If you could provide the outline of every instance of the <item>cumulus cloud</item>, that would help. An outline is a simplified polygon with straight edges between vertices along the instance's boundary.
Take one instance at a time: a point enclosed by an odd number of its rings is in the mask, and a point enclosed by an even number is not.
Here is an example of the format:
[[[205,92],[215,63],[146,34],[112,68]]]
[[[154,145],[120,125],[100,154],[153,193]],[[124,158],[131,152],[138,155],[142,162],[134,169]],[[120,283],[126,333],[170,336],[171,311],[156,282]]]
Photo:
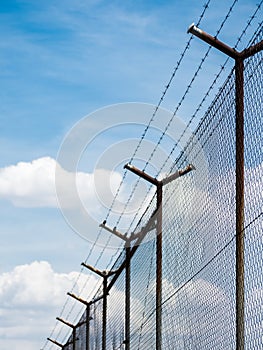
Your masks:
[[[0,169],[0,196],[11,201],[11,202],[17,206],[33,207],[36,206],[56,206],[55,187],[55,160],[49,157],[45,157],[29,162],[20,162],[15,165],[13,165]]]
[[[37,158],[31,162],[20,162],[15,165],[11,165],[0,169],[0,198],[10,201],[14,206],[28,208],[38,208],[42,207],[57,208],[61,209],[64,216],[71,227],[83,237],[87,237],[87,227],[94,223],[101,222],[101,218],[105,217],[122,182],[122,174],[116,171],[100,168],[96,168],[90,173],[79,171],[74,172],[65,169],[55,160],[49,157]],[[154,188],[149,193],[143,206],[141,206],[141,201],[145,196],[147,190],[146,186],[138,187],[131,200],[128,206],[126,206],[131,190],[129,182],[127,180],[118,193],[118,200],[114,202],[114,208],[112,208],[112,221],[118,218],[125,208],[125,214],[123,215],[122,226],[123,231],[127,229],[133,216],[137,213],[138,219],[145,209],[154,192]],[[99,243],[104,244],[104,239]],[[87,238],[93,240],[93,236]]]
[[[12,343],[17,344],[24,344],[28,341],[28,345],[36,344],[35,348],[39,348],[44,339],[48,336],[51,330],[50,328],[59,314],[66,299],[66,293],[72,289],[72,285],[74,285],[74,293],[88,300],[91,296],[90,294],[97,285],[98,280],[94,275],[79,274],[79,272],[62,273],[58,273],[54,271],[49,263],[45,261],[35,261],[29,264],[17,266],[11,271],[0,274],[0,315],[1,325],[0,336],[1,340],[0,345],[1,349],[8,349]],[[83,306],[77,303],[71,298],[69,298],[69,307],[76,306],[77,315]],[[85,286],[88,277],[89,284]],[[27,338],[31,339],[30,343]]]
[[[0,299],[2,308],[19,307],[26,307],[30,306],[32,308],[47,306],[57,306],[61,305],[61,300],[65,299],[65,295],[66,291],[70,290],[74,280],[76,279],[79,274],[78,272],[71,272],[67,274],[59,273],[54,272],[50,264],[45,261],[36,261],[30,264],[22,265],[16,267],[10,272],[3,273],[0,277]],[[81,286],[83,281],[86,277],[84,274],[79,280],[79,286]]]
[[[96,187],[100,189],[100,197],[105,191],[105,196],[108,196],[109,189],[105,185],[107,179],[110,186],[111,194],[117,187],[121,180],[121,175],[116,172],[112,172],[102,169],[96,170],[96,180],[95,173],[88,173],[80,172],[72,173],[65,170],[52,158],[48,157],[44,157],[28,162],[20,162],[15,165],[8,166],[0,169],[0,198],[6,199],[12,202],[15,206],[22,207],[58,207],[57,197],[56,175],[61,182],[61,187],[63,190],[63,198],[61,198],[60,203],[72,206],[76,205],[76,198],[75,194],[67,184],[76,184],[78,192],[81,196],[80,200],[87,206],[94,207],[94,201],[98,202],[97,198]]]

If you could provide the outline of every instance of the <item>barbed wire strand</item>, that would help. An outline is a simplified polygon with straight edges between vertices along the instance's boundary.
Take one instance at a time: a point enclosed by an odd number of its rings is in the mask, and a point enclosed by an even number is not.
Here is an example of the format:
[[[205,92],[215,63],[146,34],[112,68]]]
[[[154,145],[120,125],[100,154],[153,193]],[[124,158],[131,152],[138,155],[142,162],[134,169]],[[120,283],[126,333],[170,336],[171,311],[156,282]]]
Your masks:
[[[131,159],[133,159],[139,149],[142,142],[145,137],[147,132],[155,117],[160,106],[163,101],[166,94],[176,74],[179,69],[188,49],[190,48],[190,44],[193,39],[193,35],[191,35],[182,53],[181,53],[179,61],[177,63],[161,97],[148,124],[147,125],[137,146],[133,154]],[[120,184],[117,190],[108,212],[105,220],[108,219],[111,212],[122,187],[126,178],[127,174],[127,170],[125,170]],[[93,244],[85,261],[86,263],[90,258],[92,253],[101,235],[102,230],[101,227],[96,238]],[[95,266],[99,262],[103,255],[112,237],[113,236],[109,236],[103,249],[100,253],[95,263]],[[205,4],[202,12],[197,23],[199,25],[209,7],[211,0],[208,0]],[[67,306],[69,298],[68,298],[62,309],[60,316],[64,313],[65,309]],[[82,269],[72,289],[77,285],[77,282],[80,276],[84,269]],[[68,316],[74,311],[71,309]],[[125,210],[128,208],[126,206]],[[116,256],[118,252],[114,255]]]
[[[186,54],[190,47],[191,42],[193,39],[193,35],[191,35],[184,49],[180,55],[180,57],[176,65],[168,82],[165,86],[165,88],[158,103],[155,108],[153,114],[143,132],[130,160],[132,162],[138,151],[155,117],[166,95],[169,88],[170,88],[171,84],[175,77],[186,55]],[[121,189],[127,176],[127,170],[125,170],[122,179],[114,197],[105,219],[107,221],[118,197]],[[209,7],[211,0],[208,0],[203,7],[203,10],[198,20],[197,25],[199,25],[204,17],[206,12]]]
[[[228,57],[225,61],[220,67],[219,71],[216,75],[212,83],[194,112],[178,140],[174,145],[169,154],[165,160],[156,177],[162,172],[166,165],[168,161],[171,157],[180,143],[180,142],[185,134],[189,129],[197,115],[200,112],[203,105],[213,89],[214,89],[217,82],[222,73],[225,69],[228,62],[229,62],[230,58]],[[257,5],[256,9],[250,18],[243,30],[241,34],[238,38],[236,43],[234,47],[236,49],[238,45],[242,40],[252,22],[256,17],[257,12],[259,11],[262,5],[263,1],[262,1]],[[150,190],[150,188],[142,200],[141,205],[131,223],[129,227],[128,231],[131,230],[134,223],[139,214],[141,209],[147,200]],[[262,22],[260,22],[256,31],[262,26]],[[170,173],[173,169],[173,165],[170,169]],[[178,107],[175,111],[177,114]],[[248,45],[249,46],[250,42]]]
[[[170,87],[173,80],[176,74],[179,69],[188,49],[190,48],[190,44],[193,39],[193,35],[191,35],[182,53],[181,52],[180,58],[175,67],[172,74],[158,103],[151,118],[148,123],[134,152],[131,158],[131,162],[137,153],[152,123],[167,92]],[[127,169],[123,175],[122,180],[118,188],[114,198],[112,202],[106,217],[105,220],[107,220],[111,212],[122,187],[124,183],[125,179],[127,175]],[[86,261],[90,259],[92,253],[98,241],[102,231],[102,229],[100,229],[95,241],[92,246],[86,259]],[[199,25],[209,7],[211,0],[206,2],[206,3],[197,23]],[[104,247],[104,248],[99,255],[96,261],[95,266],[99,262],[103,255],[111,239],[110,235]],[[118,220],[116,226],[118,225],[124,212],[127,208],[127,203],[129,203],[133,195],[134,191],[132,191],[125,206],[125,207]],[[73,286],[71,292],[75,288],[84,269],[82,268]],[[68,297],[61,311],[60,316],[61,317],[65,310],[69,302],[69,298]],[[69,312],[68,317],[70,316],[74,309],[74,303]],[[140,179],[138,179],[136,185],[135,183],[134,192],[138,185]],[[55,330],[54,328],[51,333],[53,335]],[[59,323],[57,321],[56,325]]]
[[[161,143],[163,139],[171,125],[178,111],[182,105],[188,94],[199,73],[202,68],[204,63],[209,55],[210,52],[213,46],[209,45],[208,49],[202,58],[186,89],[181,98],[170,119],[164,129],[158,141],[152,151],[142,170],[145,171]],[[141,180],[139,176],[127,200],[119,218],[116,223],[116,226],[118,226],[130,202],[133,197],[136,190]],[[237,4],[238,0],[234,0],[227,13],[220,25],[219,28],[216,32],[216,37],[219,35],[227,20],[232,12],[235,5]],[[159,175],[163,168],[163,166],[156,175],[156,178]]]
[[[155,109],[154,113],[148,124],[147,130],[146,128],[137,146],[131,159],[135,159],[134,158],[150,126],[153,121],[160,106],[165,96],[178,69],[187,50],[189,49],[192,36],[191,36],[179,60],[167,85],[165,90],[162,95],[158,104]],[[192,119],[201,108],[204,102],[213,88],[221,73],[224,69],[228,59],[221,67],[220,72],[216,76],[212,84],[209,88],[207,92],[190,120],[187,125],[188,128],[192,124]],[[261,1],[257,6],[256,10],[247,23],[247,25],[242,32],[236,43],[235,48],[237,47],[246,31],[251,24],[251,22],[255,19],[256,15],[259,10],[261,6],[263,1]],[[228,19],[237,0],[235,0],[220,27],[218,30],[216,35],[218,35],[223,27],[227,19]],[[95,241],[86,259],[86,261],[89,259],[97,243],[99,236],[97,236]],[[200,24],[201,19],[202,19],[210,1],[209,1],[204,5],[204,9],[200,17],[200,19],[197,25]],[[72,288],[72,291],[77,284],[80,277],[84,269],[82,268]],[[107,245],[106,245],[103,251],[99,256],[96,262],[97,264],[100,259],[105,251]],[[58,322],[56,324],[51,332],[50,337],[53,335]],[[107,265],[109,266],[118,252],[112,256],[109,264]],[[121,185],[120,185],[116,193],[115,201],[119,193]],[[114,204],[113,203],[107,215],[107,219],[108,218],[112,209]],[[62,315],[66,307],[66,302],[62,308],[61,315]],[[183,103],[179,103],[174,113],[175,114],[181,105]],[[203,64],[205,57],[201,62],[198,68]],[[83,291],[88,282],[88,280],[82,288]],[[262,26],[262,22],[260,22],[258,27]],[[46,341],[44,348],[45,348],[48,342]],[[163,137],[163,135],[160,139],[160,143]],[[187,88],[189,92],[189,85]],[[123,183],[126,176],[124,176]],[[181,100],[184,99],[184,95]],[[172,153],[175,151],[173,149]]]

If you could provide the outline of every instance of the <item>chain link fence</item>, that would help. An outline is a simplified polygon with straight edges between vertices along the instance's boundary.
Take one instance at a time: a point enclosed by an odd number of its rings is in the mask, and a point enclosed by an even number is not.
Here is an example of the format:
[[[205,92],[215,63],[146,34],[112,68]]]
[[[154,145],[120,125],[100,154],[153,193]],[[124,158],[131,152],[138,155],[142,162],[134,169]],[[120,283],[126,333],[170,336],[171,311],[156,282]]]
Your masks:
[[[100,349],[156,349],[156,312],[158,307],[162,310],[161,343],[162,349],[235,349],[237,345],[237,321],[244,326],[244,349],[262,349],[263,305],[263,237],[262,233],[263,225],[263,137],[263,114],[262,110],[263,98],[263,53],[260,51],[244,60],[244,213],[243,232],[236,232],[236,163],[240,157],[236,150],[236,76],[233,70],[213,101],[184,150],[178,158],[171,173],[191,163],[195,166],[195,170],[163,186],[162,213],[162,297],[161,305],[156,305],[156,265],[157,261],[156,234],[156,194],[134,231],[141,234],[130,242],[123,250],[112,268],[112,273],[107,279],[106,296],[103,286],[99,289],[90,305],[83,314],[63,349],[67,350]],[[236,239],[239,234],[244,234],[244,304],[239,306],[244,310],[244,319],[237,320],[237,297]],[[263,41],[262,27],[255,35],[251,46]]]

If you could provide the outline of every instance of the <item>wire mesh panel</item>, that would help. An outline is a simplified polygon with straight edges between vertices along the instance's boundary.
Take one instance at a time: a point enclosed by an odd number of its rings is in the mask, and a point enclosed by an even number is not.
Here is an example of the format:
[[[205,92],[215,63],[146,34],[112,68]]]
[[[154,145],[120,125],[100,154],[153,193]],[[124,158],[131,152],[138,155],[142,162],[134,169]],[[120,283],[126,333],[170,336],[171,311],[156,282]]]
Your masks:
[[[155,230],[147,234],[152,236],[147,238],[147,242],[140,245],[132,259],[131,264],[131,349],[150,349],[155,346],[155,284],[156,278],[155,273],[156,247]]]
[[[125,271],[124,269],[111,289],[107,298],[107,342],[106,349],[119,349],[123,343],[124,339],[125,339],[124,335],[125,317]]]
[[[161,307],[162,328],[161,337],[162,349],[208,349],[236,349],[236,329],[239,315],[236,310],[244,305],[238,305],[238,272],[236,261],[238,247],[237,238],[244,233],[245,253],[244,303],[245,320],[244,324],[245,334],[244,349],[263,349],[262,331],[263,327],[263,240],[262,236],[263,222],[263,141],[262,137],[263,127],[263,73],[262,69],[263,53],[260,52],[244,61],[244,170],[244,229],[239,232],[236,217],[240,210],[237,192],[239,175],[236,170],[236,163],[242,160],[243,150],[238,148],[236,153],[237,118],[236,107],[236,78],[234,69],[219,92],[182,153],[177,160],[171,173],[184,168],[190,163],[194,164],[195,170],[163,186],[162,219],[163,254],[162,259],[162,298]],[[130,349],[143,350],[156,348],[156,307],[156,302],[157,225],[156,196],[154,196],[149,206],[137,224],[134,234],[141,233],[131,244],[130,303]],[[110,276],[107,281],[110,288],[107,298],[107,334],[106,349],[125,349],[126,337],[125,303],[126,287],[126,250],[123,249],[112,268]],[[93,350],[102,349],[103,299],[91,304],[89,328],[90,332],[89,348]],[[87,316],[84,312],[75,333],[75,350],[85,349],[86,344]],[[263,39],[262,26],[251,43],[255,44]],[[63,349],[72,350],[73,333]],[[95,296],[95,299],[103,295],[102,286]],[[116,279],[113,271],[117,272]]]
[[[262,232],[263,228],[263,215],[253,221],[245,231],[245,241],[246,245],[245,254],[246,258],[245,299],[245,339],[246,349],[261,349],[263,342],[262,334],[263,324],[263,278],[262,274],[263,264],[263,252],[262,254],[263,242]]]
[[[235,253],[235,246],[233,240],[230,245],[225,249],[223,253],[218,255],[210,262],[209,267],[204,269],[185,283],[174,289],[174,293],[163,303],[163,321],[164,325],[163,336],[163,349],[233,349],[235,344],[233,327],[234,307],[234,283],[227,284],[226,281],[228,275],[234,276],[234,265],[229,267],[225,262],[227,258]]]
[[[261,349],[263,345],[262,328],[263,330],[263,279],[262,275],[263,267],[263,201],[263,135],[263,112],[262,108],[263,102],[263,69],[262,65],[263,61],[263,52],[261,51],[245,61],[244,83],[245,101],[244,107],[245,113],[245,341],[246,349]],[[253,43],[254,44],[263,40],[263,33],[261,28]]]
[[[69,338],[63,348],[63,350],[73,350],[73,335],[71,334]]]
[[[245,225],[247,225],[258,215],[262,212],[262,205],[263,201],[262,190],[262,184],[263,142],[262,134],[263,130],[263,112],[262,108],[263,98],[263,80],[262,76],[263,72],[263,52],[261,51],[245,61],[244,84],[245,104],[244,102],[245,124],[245,204]],[[256,42],[263,40],[263,34],[261,30],[256,38]]]
[[[91,316],[93,318],[92,323],[92,332],[93,330],[90,340],[90,348],[93,350],[100,350],[102,347],[102,329],[103,321],[102,323],[103,315],[103,302],[104,301],[100,300],[93,305]],[[101,294],[97,293],[98,296],[102,295],[102,291],[101,289]]]
[[[87,317],[86,312],[84,312],[78,323],[77,327],[76,328],[76,341],[75,350],[81,350],[86,348],[86,343],[87,325]]]
[[[178,169],[182,168],[188,163],[193,163],[196,170],[182,177],[167,185],[164,192],[163,207],[163,349],[230,349],[235,347],[235,315],[233,307],[235,303],[235,229],[235,102],[234,75],[232,73],[216,98],[181,157],[177,161],[176,165]]]

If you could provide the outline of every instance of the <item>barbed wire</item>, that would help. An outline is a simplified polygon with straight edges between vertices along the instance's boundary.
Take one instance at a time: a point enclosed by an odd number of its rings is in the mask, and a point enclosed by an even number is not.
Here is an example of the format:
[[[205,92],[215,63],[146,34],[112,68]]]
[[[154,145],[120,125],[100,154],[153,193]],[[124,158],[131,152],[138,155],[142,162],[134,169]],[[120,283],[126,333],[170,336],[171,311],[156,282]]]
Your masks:
[[[180,57],[176,65],[168,82],[165,86],[165,88],[158,103],[155,108],[151,118],[150,119],[146,127],[143,132],[141,137],[131,157],[130,162],[132,162],[138,151],[155,117],[166,95],[169,88],[170,88],[171,84],[175,77],[186,55],[186,54],[190,47],[191,42],[193,39],[193,35],[191,35],[184,49],[180,55]],[[105,219],[107,221],[118,197],[121,189],[127,176],[127,170],[125,170],[122,179],[114,197]],[[197,24],[199,25],[204,17],[204,16],[206,12],[209,7],[211,0],[208,0],[203,7],[204,7],[202,12],[198,20]],[[126,211],[127,207],[127,205],[125,209]]]
[[[193,35],[192,34],[186,45],[183,51],[180,56],[180,58],[176,65],[170,78],[160,99],[150,120],[146,128],[143,133],[139,143],[136,148],[133,154],[132,159],[134,158],[142,142],[145,137],[148,130],[155,117],[158,110],[172,82],[185,56],[187,51],[190,47],[190,44],[193,39]],[[122,187],[126,178],[127,174],[127,170],[125,170],[122,179],[118,188],[115,195],[105,219],[107,221]],[[101,235],[102,228],[100,228],[95,240],[93,244],[85,261],[86,263],[90,258],[92,253]],[[95,263],[97,265],[104,253],[111,240],[112,236],[109,236],[104,247],[100,253]],[[197,23],[200,24],[211,1],[212,0],[208,0],[205,4],[202,12]],[[60,316],[64,313],[64,311],[67,306],[69,298],[68,298],[62,309]],[[78,280],[83,270],[82,269],[77,279]],[[77,284],[77,281],[72,288],[72,291]],[[71,309],[69,315],[73,312],[73,309]],[[116,255],[117,251],[116,254],[112,257],[111,262]],[[126,210],[127,206],[125,209]]]
[[[155,145],[151,153],[142,170],[145,171],[153,157],[160,145],[163,139],[171,125],[178,111],[182,105],[191,88],[204,64],[213,46],[210,45],[201,60],[186,89],[181,98],[170,119],[164,129],[158,141]],[[116,223],[116,226],[118,226],[130,202],[133,197],[136,190],[142,178],[138,177],[132,190],[127,200],[119,218]],[[234,0],[227,13],[220,25],[218,30],[216,32],[216,36],[218,36],[223,28],[227,20],[232,12],[234,7],[239,0]],[[176,148],[179,142],[178,140],[173,148],[173,152],[166,158],[164,165],[170,159],[170,157]],[[144,198],[138,211],[137,212],[139,213],[149,193],[149,189]],[[189,123],[188,124],[179,139],[181,142],[181,140],[191,123]],[[163,165],[159,170],[155,176],[156,178],[160,174],[164,167]],[[191,122],[194,119],[195,115],[191,117]],[[210,94],[208,93],[206,97]]]
[[[179,67],[178,62],[181,62],[187,50],[189,49],[192,38],[190,38],[186,47],[182,54],[180,59],[177,63],[177,65],[173,73],[159,102],[149,123],[147,130],[145,129],[142,137],[145,138],[147,132],[151,124],[154,119],[159,108],[162,102]],[[187,129],[190,126],[193,119],[200,110],[204,102],[213,88],[217,81],[221,73],[224,69],[228,59],[221,67],[219,72],[212,83],[207,92],[198,106],[195,112],[190,119],[187,125]],[[249,26],[250,26],[261,6],[263,1],[261,1],[257,6],[255,13],[251,16],[246,26],[239,37],[235,46],[236,48],[245,34]],[[95,241],[92,246],[86,259],[86,262],[90,258],[97,243],[100,236],[97,236]],[[218,35],[224,24],[229,17],[231,11],[233,7],[237,0],[235,0],[228,13],[221,25],[222,27],[217,34]],[[82,268],[72,288],[72,290],[75,288],[84,269]],[[135,156],[141,144],[143,139],[141,137],[139,147],[137,146],[133,155],[131,159],[134,159]],[[97,259],[96,264],[99,262],[107,246],[107,243],[103,250]],[[206,53],[198,68],[200,70],[204,62],[207,56],[206,57]],[[54,333],[58,323],[58,321],[51,332],[50,337],[52,337]],[[174,113],[175,114],[180,107],[183,102],[180,101]],[[64,312],[67,305],[65,304],[62,309],[60,315],[61,316]],[[108,218],[112,209],[114,204],[110,208],[106,218]],[[113,259],[118,252],[112,256],[110,262],[108,266],[112,263]],[[207,8],[210,1],[208,1],[204,9],[203,14]],[[116,192],[116,199],[118,195],[120,190]],[[61,330],[57,335],[56,340],[61,333]],[[46,342],[43,348],[46,348],[48,342]],[[195,81],[196,75],[195,73],[193,78]],[[190,90],[189,85],[187,88],[188,92]],[[259,27],[262,26],[262,21],[259,25]],[[184,99],[184,94],[181,100]],[[162,140],[163,136],[159,143],[159,145]],[[84,290],[85,286],[81,289]],[[147,166],[150,160],[148,160]],[[173,149],[172,153],[175,151]],[[88,283],[86,281],[85,285]],[[152,157],[152,154],[149,156]],[[124,182],[125,176],[123,180]],[[110,235],[109,241],[111,237]]]
[[[212,83],[209,87],[207,91],[201,101],[198,105],[195,111],[190,118],[187,124],[179,138],[177,142],[175,143],[156,176],[158,176],[162,172],[166,165],[169,160],[172,156],[185,134],[189,129],[197,115],[201,110],[204,103],[214,88],[218,80],[225,69],[228,62],[229,62],[230,58],[228,57],[225,61],[220,67],[219,71],[216,75]],[[248,28],[250,27],[252,22],[256,17],[256,15],[262,6],[263,0],[257,5],[257,6],[246,25],[242,31],[240,36],[238,38],[236,43],[234,47],[236,49],[238,45],[241,41],[243,37],[246,33]],[[146,201],[149,195],[150,189],[149,189],[142,200],[141,205],[132,221],[129,226],[128,231],[132,229],[132,227],[138,216],[138,214]],[[262,25],[262,21],[258,26],[257,31],[259,30]],[[176,114],[179,108],[179,103],[174,113]],[[232,5],[228,13],[234,9]],[[248,47],[253,39],[251,39],[247,46]],[[170,169],[170,173],[173,169],[173,165]],[[217,35],[221,32],[217,30]],[[229,15],[227,14],[226,18],[229,18]],[[139,186],[136,182],[135,185]],[[225,23],[225,20],[221,23]],[[220,28],[222,29],[222,24]],[[206,57],[207,51],[205,55]],[[139,184],[139,179],[138,182]]]
[[[131,158],[131,162],[133,160],[140,147],[142,142],[145,137],[147,132],[150,127],[165,96],[176,74],[187,51],[190,47],[190,44],[193,38],[193,34],[188,41],[172,74],[159,101],[149,122],[146,127],[138,144]],[[123,175],[122,180],[118,188],[113,201],[109,209],[106,219],[107,220],[118,196],[121,188],[127,175],[127,169]],[[85,261],[87,262],[90,258],[93,251],[99,239],[102,229],[100,229],[95,241],[94,242]],[[106,244],[97,259],[95,265],[99,262],[103,255],[107,245],[109,244],[111,237],[110,235]],[[198,22],[199,25],[203,17],[209,5],[210,1],[208,1],[205,5],[202,13]],[[78,283],[80,277],[83,272],[83,268],[81,268],[80,272],[77,278],[72,287],[71,292],[72,292]],[[60,318],[65,311],[65,310],[68,305],[70,299],[68,297],[60,313]],[[68,318],[74,310],[74,303],[67,316]],[[52,331],[50,336],[53,335],[58,324],[57,321]],[[117,222],[116,226],[118,225],[125,210],[126,210],[127,206],[126,206],[122,214]],[[127,202],[129,202],[133,195],[132,191]],[[61,333],[62,327],[57,335],[57,339]],[[86,282],[88,284],[88,278]],[[139,180],[136,181],[139,183]]]

